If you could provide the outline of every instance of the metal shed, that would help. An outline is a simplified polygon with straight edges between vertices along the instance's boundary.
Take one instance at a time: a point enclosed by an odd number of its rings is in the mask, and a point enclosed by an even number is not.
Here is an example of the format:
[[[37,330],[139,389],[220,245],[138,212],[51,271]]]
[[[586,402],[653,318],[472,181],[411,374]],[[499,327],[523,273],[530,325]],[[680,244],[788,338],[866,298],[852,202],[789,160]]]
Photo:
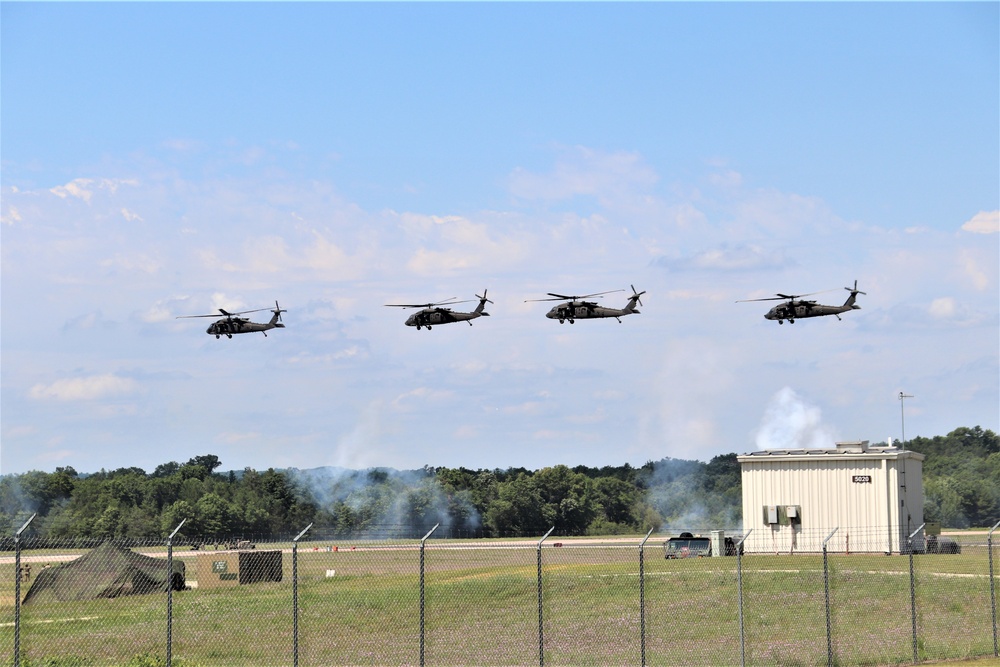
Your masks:
[[[923,524],[922,454],[893,447],[870,447],[868,441],[838,442],[834,449],[800,449],[762,450],[738,456],[741,467],[744,532],[751,531],[744,544],[746,553],[820,552],[826,539],[829,552],[865,552],[902,553],[909,549],[907,537]]]

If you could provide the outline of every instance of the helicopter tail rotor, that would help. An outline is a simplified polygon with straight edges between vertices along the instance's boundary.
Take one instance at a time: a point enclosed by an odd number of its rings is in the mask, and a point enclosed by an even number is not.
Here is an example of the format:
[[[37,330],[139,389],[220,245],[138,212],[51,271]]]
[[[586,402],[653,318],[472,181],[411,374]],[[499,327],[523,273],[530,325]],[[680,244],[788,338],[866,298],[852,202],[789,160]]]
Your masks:
[[[273,314],[270,323],[276,328],[284,328],[285,324],[281,323],[281,313],[288,311],[284,309],[281,309],[277,301],[275,301],[275,309],[270,310]]]
[[[493,301],[487,298],[488,289],[484,289],[483,295],[476,295],[479,300],[480,300],[478,305],[474,312],[482,316],[489,316],[489,313],[484,311],[485,303],[494,303]]]
[[[857,289],[857,280],[854,280],[854,288],[845,287],[844,289],[850,292],[850,295],[844,305],[852,308],[853,309],[859,309],[862,307],[855,303],[856,297],[859,294],[866,295],[866,293]]]
[[[637,292],[634,285],[630,285],[633,292],[633,297],[636,301],[641,307],[643,305],[640,298],[644,294],[647,292],[645,290],[641,292]]]
[[[864,292],[857,289],[857,280],[854,280],[854,288],[847,287],[843,288],[848,291],[853,295],[859,294],[868,295]]]

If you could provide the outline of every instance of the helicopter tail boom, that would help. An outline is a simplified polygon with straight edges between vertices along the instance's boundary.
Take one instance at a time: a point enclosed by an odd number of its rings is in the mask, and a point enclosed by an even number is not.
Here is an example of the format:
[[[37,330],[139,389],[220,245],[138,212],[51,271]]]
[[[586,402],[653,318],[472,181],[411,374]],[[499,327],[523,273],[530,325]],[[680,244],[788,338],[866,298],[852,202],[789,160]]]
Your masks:
[[[857,289],[857,281],[854,281],[854,288],[843,288],[851,293],[844,304],[844,308],[857,309],[861,309],[861,307],[855,303],[857,294],[866,294],[866,293]]]
[[[645,293],[645,291],[639,292],[636,291],[633,284],[632,287],[633,294],[629,299],[628,303],[623,309],[623,314],[639,314],[640,311],[635,309],[636,303],[642,305],[640,297]]]
[[[285,326],[281,321],[281,313],[288,311],[284,309],[281,309],[277,301],[275,301],[275,309],[271,310],[273,314],[269,324],[275,328],[284,328]]]
[[[483,295],[476,295],[479,299],[479,303],[473,312],[480,315],[485,316],[489,316],[489,313],[483,311],[487,302],[494,303],[486,297],[488,291],[484,289]]]

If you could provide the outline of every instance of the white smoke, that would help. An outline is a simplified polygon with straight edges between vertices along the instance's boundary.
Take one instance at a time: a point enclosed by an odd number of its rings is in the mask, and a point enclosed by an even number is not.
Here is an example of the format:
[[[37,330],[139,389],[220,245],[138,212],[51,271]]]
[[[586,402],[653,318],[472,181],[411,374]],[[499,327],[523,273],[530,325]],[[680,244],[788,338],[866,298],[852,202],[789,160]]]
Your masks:
[[[831,448],[835,446],[836,438],[834,431],[822,423],[822,413],[820,408],[807,402],[789,387],[784,387],[773,396],[767,408],[755,437],[755,442],[758,449]]]
[[[342,503],[358,514],[360,525],[352,527],[374,537],[384,537],[419,534],[438,523],[444,536],[452,526],[464,530],[478,530],[481,526],[481,519],[467,492],[460,491],[451,495],[439,482],[433,472],[426,469],[401,471],[389,468],[371,468],[364,470],[354,470],[337,467],[328,467],[304,470],[292,469],[293,479],[305,490],[321,509],[332,511],[337,503]],[[340,526],[338,530],[351,529]]]

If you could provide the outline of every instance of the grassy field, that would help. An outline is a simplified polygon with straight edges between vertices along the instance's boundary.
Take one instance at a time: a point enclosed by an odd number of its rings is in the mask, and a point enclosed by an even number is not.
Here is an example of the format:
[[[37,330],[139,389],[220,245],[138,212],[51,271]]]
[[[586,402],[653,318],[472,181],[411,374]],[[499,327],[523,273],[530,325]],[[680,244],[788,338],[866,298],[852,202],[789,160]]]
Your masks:
[[[532,541],[518,547],[480,542],[429,542],[425,553],[423,644],[421,648],[420,554],[416,544],[346,545],[308,543],[298,554],[298,660],[300,665],[415,665],[423,658],[427,665],[530,665],[539,663],[539,598],[537,554]],[[545,665],[623,665],[643,662],[643,627],[647,665],[740,665],[741,653],[736,558],[664,560],[659,546],[645,548],[644,617],[641,613],[637,539],[630,543],[546,545],[543,550],[542,625]],[[826,594],[831,599],[831,649],[838,666],[912,664],[914,647],[908,557],[875,555],[829,556],[829,579],[825,581],[821,555],[751,556],[742,559],[744,637],[742,648],[748,665],[827,665]],[[173,594],[172,663],[184,667],[293,664],[292,556],[285,553],[283,581],[227,588],[200,587]],[[167,624],[164,594],[21,607],[20,655],[24,666],[129,665],[136,667],[165,664]],[[925,662],[993,655],[987,551],[967,546],[960,555],[922,555],[914,558],[918,660]],[[0,659],[10,664],[13,653],[13,565],[0,565]],[[198,569],[196,559],[213,559],[213,552],[182,552],[190,582]]]

